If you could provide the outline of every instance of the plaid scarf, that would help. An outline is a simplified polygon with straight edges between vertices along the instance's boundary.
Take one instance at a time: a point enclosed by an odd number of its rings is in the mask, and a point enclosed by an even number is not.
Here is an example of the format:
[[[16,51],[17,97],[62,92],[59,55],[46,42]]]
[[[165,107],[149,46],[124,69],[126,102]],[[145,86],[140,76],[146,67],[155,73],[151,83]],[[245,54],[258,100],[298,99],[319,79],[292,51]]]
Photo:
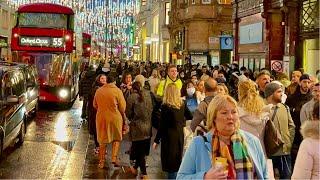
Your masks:
[[[250,158],[246,147],[246,143],[241,135],[240,134],[238,129],[231,137],[232,147],[232,157],[227,145],[223,141],[219,140],[219,136],[214,133],[215,135],[212,136],[212,163],[213,167],[216,162],[216,157],[222,157],[227,159],[228,167],[228,179],[253,179],[254,177],[253,168],[253,164],[251,158]]]

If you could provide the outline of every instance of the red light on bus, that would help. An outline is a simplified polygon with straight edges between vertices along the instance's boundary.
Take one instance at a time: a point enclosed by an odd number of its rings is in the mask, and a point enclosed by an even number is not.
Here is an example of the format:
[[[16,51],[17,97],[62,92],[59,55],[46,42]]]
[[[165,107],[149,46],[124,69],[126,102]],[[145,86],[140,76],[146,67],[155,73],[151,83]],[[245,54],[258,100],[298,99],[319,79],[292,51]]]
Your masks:
[[[65,38],[65,40],[69,41],[71,38],[71,36],[70,35],[66,35]]]
[[[20,36],[16,33],[14,33],[14,37],[17,38]]]

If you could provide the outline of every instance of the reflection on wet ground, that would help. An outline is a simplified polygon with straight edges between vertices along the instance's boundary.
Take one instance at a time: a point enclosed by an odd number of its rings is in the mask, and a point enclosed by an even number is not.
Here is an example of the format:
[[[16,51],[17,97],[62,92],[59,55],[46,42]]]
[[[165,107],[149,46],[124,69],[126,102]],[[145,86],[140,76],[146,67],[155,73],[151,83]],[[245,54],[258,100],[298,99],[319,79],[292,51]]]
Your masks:
[[[52,141],[52,143],[60,146],[67,151],[70,152],[73,148],[75,144],[75,141]]]
[[[107,150],[105,168],[101,169],[98,168],[98,154],[95,154],[94,150],[95,146],[92,137],[90,138],[87,152],[86,159],[84,167],[83,178],[88,179],[137,179],[130,171],[129,160],[129,155],[125,152],[129,150],[131,143],[126,135],[121,143],[119,155],[120,160],[121,164],[121,168],[114,169],[111,163],[111,144],[107,144]],[[165,179],[166,177],[165,173],[161,170],[160,151],[161,148],[157,148],[157,150],[150,150],[150,154],[147,158],[147,165],[148,163],[147,172],[150,179]],[[155,131],[153,133],[155,136]],[[153,137],[152,140],[153,143]]]
[[[55,106],[52,104],[42,104],[35,117],[27,122],[27,130],[24,143],[20,148],[10,147],[5,150],[4,155],[0,163],[0,179],[7,178],[14,179],[18,178],[37,179],[50,179],[63,178],[65,170],[70,160],[70,156],[74,150],[77,138],[82,124],[82,119],[80,119],[82,102],[76,101],[72,108],[67,109],[64,107]],[[81,161],[80,166],[84,163]]]

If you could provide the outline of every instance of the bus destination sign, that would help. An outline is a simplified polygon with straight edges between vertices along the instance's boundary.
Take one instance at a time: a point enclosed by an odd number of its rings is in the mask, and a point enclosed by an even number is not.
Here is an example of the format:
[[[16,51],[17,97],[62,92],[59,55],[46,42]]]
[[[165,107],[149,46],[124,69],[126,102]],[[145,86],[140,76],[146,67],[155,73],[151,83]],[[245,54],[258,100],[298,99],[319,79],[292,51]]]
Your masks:
[[[20,39],[20,45],[22,46],[26,46],[43,47],[64,47],[65,43],[63,38],[55,37],[33,37],[21,36]]]

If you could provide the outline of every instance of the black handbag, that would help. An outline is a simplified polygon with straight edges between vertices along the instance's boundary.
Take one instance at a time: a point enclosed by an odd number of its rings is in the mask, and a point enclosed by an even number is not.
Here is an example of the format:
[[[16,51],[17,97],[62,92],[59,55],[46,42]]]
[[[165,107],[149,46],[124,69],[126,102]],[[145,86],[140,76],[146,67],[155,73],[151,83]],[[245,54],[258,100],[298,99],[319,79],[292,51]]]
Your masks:
[[[273,121],[275,117],[278,108],[276,105],[276,109],[274,111],[272,118],[267,121],[265,128],[264,143],[267,156],[269,157],[273,155],[275,153],[283,146],[284,142],[281,135],[279,131],[275,126]]]

